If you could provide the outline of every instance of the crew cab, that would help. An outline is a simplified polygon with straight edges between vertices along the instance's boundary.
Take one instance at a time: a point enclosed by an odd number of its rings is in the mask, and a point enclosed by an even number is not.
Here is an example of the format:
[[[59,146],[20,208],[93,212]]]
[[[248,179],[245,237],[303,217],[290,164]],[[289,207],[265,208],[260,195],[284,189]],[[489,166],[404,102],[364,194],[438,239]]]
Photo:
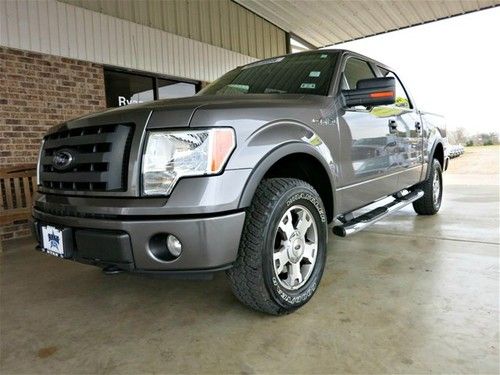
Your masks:
[[[327,254],[328,231],[340,236],[351,235],[410,203],[419,215],[434,215],[440,210],[443,189],[442,172],[448,166],[445,147],[446,128],[442,117],[423,112],[393,69],[373,59],[345,50],[317,50],[267,59],[236,68],[209,85],[193,97],[131,105],[71,120],[52,128],[43,139],[38,166],[38,195],[33,208],[34,229],[39,243],[38,249],[52,255],[102,267],[108,273],[122,271],[204,276],[217,271],[225,271],[235,296],[248,307],[271,314],[284,314],[295,310],[311,299],[321,280]]]

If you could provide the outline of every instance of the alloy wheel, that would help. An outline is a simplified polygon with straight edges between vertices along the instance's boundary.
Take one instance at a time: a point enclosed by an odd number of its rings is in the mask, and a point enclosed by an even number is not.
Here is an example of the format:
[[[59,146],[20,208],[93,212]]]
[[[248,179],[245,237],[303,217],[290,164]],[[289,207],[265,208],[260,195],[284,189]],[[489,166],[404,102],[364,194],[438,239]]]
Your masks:
[[[441,179],[438,171],[437,169],[434,173],[432,189],[433,189],[433,202],[435,207],[439,207],[440,203],[441,195]]]
[[[279,222],[275,237],[273,257],[274,272],[277,279],[281,286],[289,290],[295,290],[300,288],[307,282],[311,275],[316,261],[318,246],[318,231],[314,218],[309,210],[305,207],[301,205],[295,205],[288,209],[284,214]]]

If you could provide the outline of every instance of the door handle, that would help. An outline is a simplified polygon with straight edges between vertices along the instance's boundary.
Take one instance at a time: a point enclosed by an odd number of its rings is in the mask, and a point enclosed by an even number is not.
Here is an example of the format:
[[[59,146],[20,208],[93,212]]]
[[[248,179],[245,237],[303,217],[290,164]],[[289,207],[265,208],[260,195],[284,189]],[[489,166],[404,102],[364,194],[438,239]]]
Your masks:
[[[392,119],[391,118],[388,122],[389,130],[390,133],[395,133],[397,129],[397,124],[396,120]]]

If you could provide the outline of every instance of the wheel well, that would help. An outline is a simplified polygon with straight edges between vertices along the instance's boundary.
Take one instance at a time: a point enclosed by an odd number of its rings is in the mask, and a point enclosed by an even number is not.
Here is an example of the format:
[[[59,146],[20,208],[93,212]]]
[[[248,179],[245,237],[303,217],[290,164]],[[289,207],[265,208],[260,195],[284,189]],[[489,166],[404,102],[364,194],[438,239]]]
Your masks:
[[[299,153],[286,156],[276,162],[266,173],[264,178],[282,177],[287,178],[296,178],[304,181],[313,186],[320,196],[324,204],[327,216],[328,222],[333,221],[333,197],[332,188],[329,177],[322,164],[313,156],[306,154]]]
[[[438,143],[434,151],[433,158],[437,159],[440,163],[442,168],[444,168],[444,149],[442,144],[440,143]]]

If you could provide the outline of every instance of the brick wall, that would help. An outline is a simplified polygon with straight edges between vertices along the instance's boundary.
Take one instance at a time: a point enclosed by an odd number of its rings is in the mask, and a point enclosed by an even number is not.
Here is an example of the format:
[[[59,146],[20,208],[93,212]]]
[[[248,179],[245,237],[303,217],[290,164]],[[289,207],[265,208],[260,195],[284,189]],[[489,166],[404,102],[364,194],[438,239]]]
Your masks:
[[[0,47],[0,168],[36,162],[41,138],[46,131],[52,126],[75,117],[100,110],[106,107],[104,84],[103,67],[97,64],[65,58]],[[29,235],[27,221],[23,221],[0,227],[0,240]]]

